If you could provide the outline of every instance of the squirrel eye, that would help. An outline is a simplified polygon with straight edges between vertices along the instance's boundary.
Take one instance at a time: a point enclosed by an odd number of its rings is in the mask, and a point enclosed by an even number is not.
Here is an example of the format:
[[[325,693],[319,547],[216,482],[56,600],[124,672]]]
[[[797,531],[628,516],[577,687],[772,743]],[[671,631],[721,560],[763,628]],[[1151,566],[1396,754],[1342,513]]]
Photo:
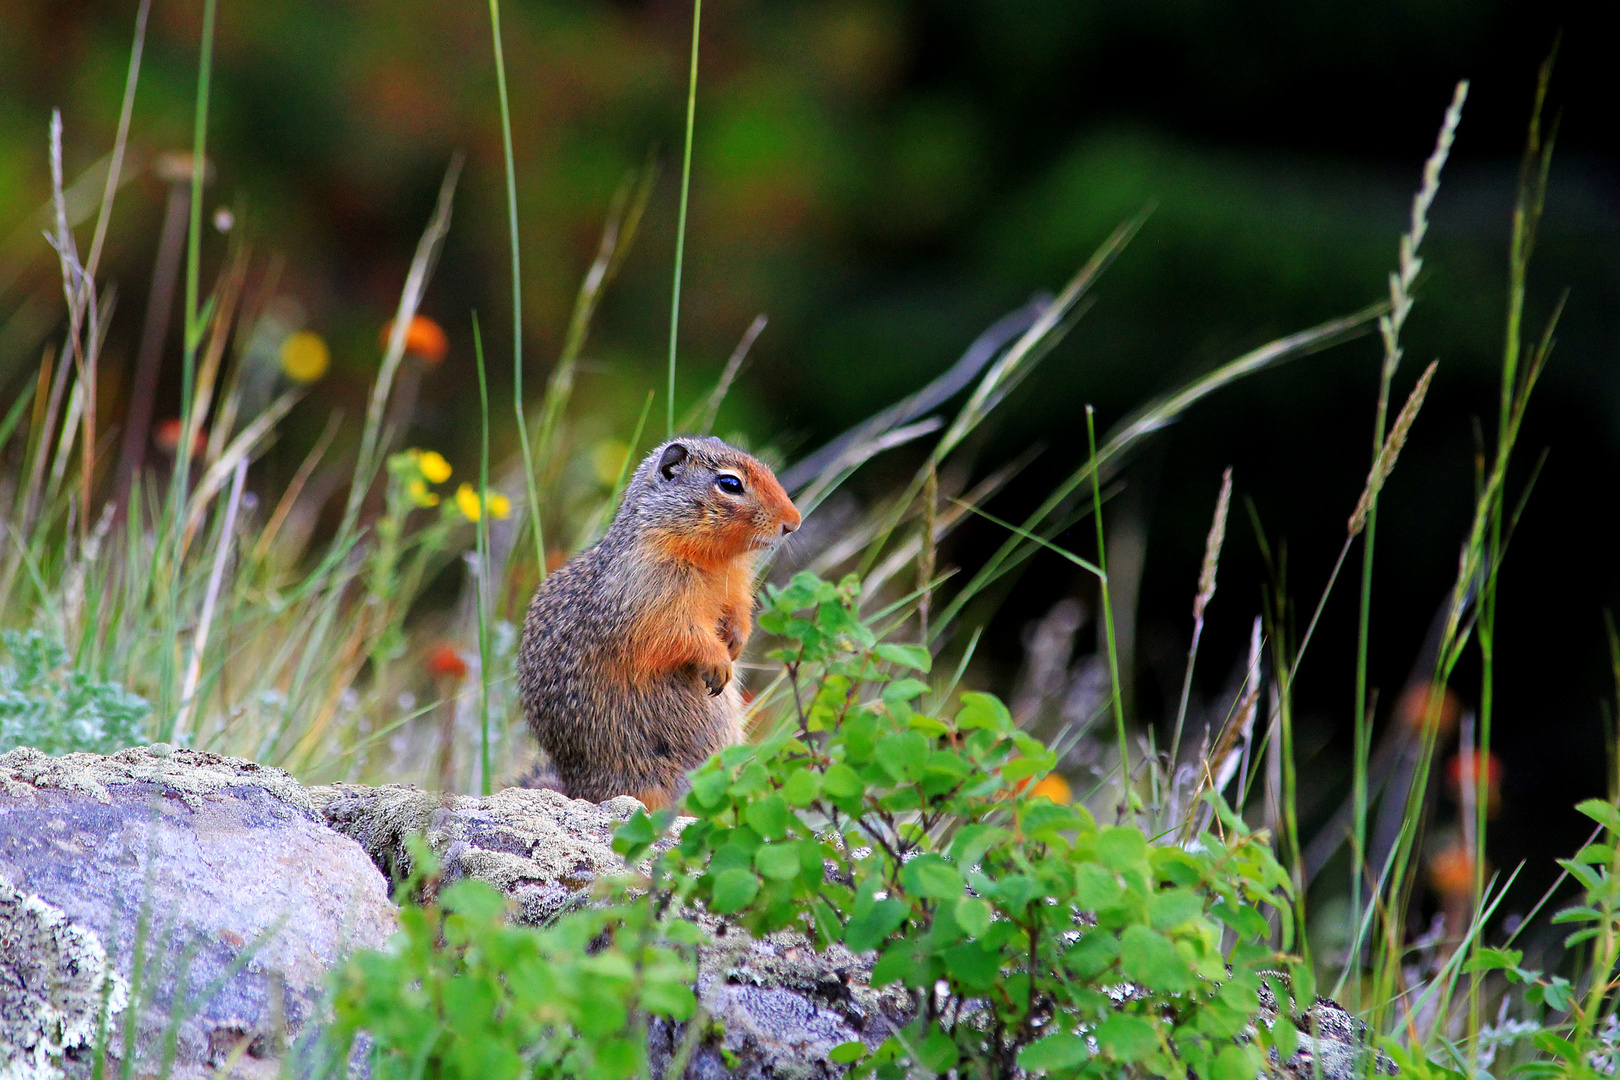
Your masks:
[[[744,490],[744,485],[737,477],[727,474],[720,474],[715,481],[716,487],[729,494],[742,494]]]

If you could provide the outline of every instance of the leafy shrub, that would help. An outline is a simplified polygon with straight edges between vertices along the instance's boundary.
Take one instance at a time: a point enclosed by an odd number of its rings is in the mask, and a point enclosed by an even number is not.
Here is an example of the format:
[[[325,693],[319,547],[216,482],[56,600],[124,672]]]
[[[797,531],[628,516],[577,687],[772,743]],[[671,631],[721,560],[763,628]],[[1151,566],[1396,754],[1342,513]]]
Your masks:
[[[1135,825],[1100,825],[1086,809],[1022,794],[1055,764],[1052,752],[1015,726],[1006,708],[989,694],[963,693],[955,712],[938,716],[916,709],[930,657],[920,647],[881,641],[858,617],[856,579],[835,586],[805,572],[784,589],[770,589],[759,625],[787,642],[772,655],[784,664],[793,691],[788,729],[759,744],[730,747],[695,773],[685,807],[695,818],[665,858],[668,872],[689,882],[690,897],[758,934],[796,926],[822,947],[837,941],[857,952],[876,951],[873,984],[904,986],[917,1019],[873,1053],[861,1043],[847,1043],[834,1057],[885,1079],[922,1072],[1007,1077],[1019,1068],[1066,1076],[1117,1076],[1121,1066],[1164,1077],[1253,1078],[1270,1039],[1292,1052],[1292,1032],[1261,1033],[1261,1042],[1238,1039],[1253,1022],[1262,972],[1289,964],[1268,945],[1271,915],[1288,927],[1288,879],[1263,838],[1218,804],[1220,831],[1186,845],[1156,845]],[[654,819],[640,815],[620,830],[627,857],[640,858],[657,832]],[[1309,1001],[1309,974],[1296,965],[1295,985]]]
[[[614,847],[652,876],[615,885],[600,904],[539,931],[506,925],[502,897],[480,882],[458,881],[424,906],[404,909],[401,933],[387,951],[357,956],[338,979],[333,1034],[341,1062],[362,1030],[371,1034],[373,1076],[626,1078],[644,1069],[649,1018],[690,1019],[699,929],[680,916],[698,905],[757,934],[796,927],[822,948],[834,943],[875,956],[872,983],[904,987],[916,1019],[879,1047],[847,1042],[832,1060],[883,1080],[918,1075],[1116,1077],[1122,1074],[1252,1080],[1268,1048],[1290,1056],[1298,1040],[1285,1007],[1271,1029],[1254,1024],[1262,978],[1286,969],[1301,1001],[1314,997],[1308,969],[1270,946],[1275,920],[1285,944],[1291,936],[1289,882],[1265,838],[1213,797],[1216,830],[1185,844],[1156,844],[1136,825],[1100,825],[1088,810],[1024,794],[1054,763],[1053,753],[1015,726],[1006,708],[989,694],[963,693],[955,710],[936,716],[917,708],[930,658],[921,647],[880,641],[857,615],[857,586],[801,574],[786,589],[770,590],[759,624],[787,642],[773,655],[784,663],[792,691],[787,729],[757,745],[732,746],[695,772],[684,809],[694,817],[673,844],[660,844],[675,820],[674,811],[640,812],[618,830]],[[1290,980],[1277,978],[1273,990],[1285,1001]]]
[[[362,1030],[371,1036],[370,1075],[377,1080],[428,1076],[448,1080],[496,1080],[514,1077],[580,1077],[615,1080],[643,1072],[647,1052],[646,1015],[684,1021],[693,1014],[697,928],[681,920],[657,918],[662,907],[647,895],[573,912],[544,930],[508,924],[503,896],[484,882],[464,878],[437,892],[430,880],[436,862],[423,843],[412,850],[413,864],[421,869],[406,891],[428,884],[429,902],[400,908],[400,930],[386,950],[358,953],[338,975],[333,999],[335,1020],[327,1035],[330,1071],[339,1076]]]
[[[84,751],[105,753],[147,741],[144,723],[149,711],[149,704],[117,683],[98,681],[70,665],[71,656],[65,646],[35,630],[24,633],[8,630],[0,633],[0,639],[13,664],[0,664],[0,753],[18,746],[30,746],[50,754]]]

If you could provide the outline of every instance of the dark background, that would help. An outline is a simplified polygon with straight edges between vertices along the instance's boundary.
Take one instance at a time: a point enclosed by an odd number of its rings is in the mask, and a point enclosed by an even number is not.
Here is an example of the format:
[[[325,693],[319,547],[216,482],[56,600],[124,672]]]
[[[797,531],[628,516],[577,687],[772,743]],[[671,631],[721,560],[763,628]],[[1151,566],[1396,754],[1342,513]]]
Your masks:
[[[1217,3],[1206,0],[860,0],[802,3],[709,0],[705,12],[681,353],[683,402],[703,391],[756,311],[772,317],[720,426],[789,452],[814,445],[940,372],[984,325],[1040,288],[1056,289],[1119,221],[1152,203],[1149,223],[1097,286],[1095,305],[974,448],[980,473],[1038,443],[1044,450],[990,508],[1019,517],[1084,458],[1083,404],[1094,403],[1103,429],[1138,403],[1244,350],[1381,298],[1418,178],[1456,79],[1472,79],[1472,93],[1433,215],[1397,402],[1430,358],[1441,361],[1435,386],[1381,506],[1371,681],[1390,699],[1407,677],[1433,613],[1450,587],[1472,503],[1475,418],[1494,432],[1512,193],[1538,66],[1562,34],[1548,115],[1559,117],[1558,148],[1525,324],[1533,334],[1568,288],[1556,355],[1529,411],[1512,498],[1544,448],[1549,455],[1504,570],[1499,618],[1497,751],[1505,766],[1506,809],[1491,842],[1499,866],[1531,858],[1525,889],[1535,888],[1585,831],[1569,805],[1605,788],[1604,702],[1614,697],[1601,616],[1620,586],[1607,514],[1620,462],[1620,217],[1610,42],[1583,5],[1444,0]],[[284,478],[339,401],[356,419],[411,252],[450,154],[469,154],[451,239],[424,308],[451,332],[451,358],[430,380],[413,439],[468,465],[478,446],[469,311],[478,308],[491,343],[495,401],[509,400],[510,314],[503,171],[486,6],[469,0],[221,0],[209,147],[219,169],[208,205],[234,205],[261,255],[285,257],[282,291],[297,297],[334,350],[334,372],[260,469]],[[642,236],[593,333],[575,408],[627,436],[647,389],[662,385],[690,16],[686,2],[510,2],[504,7],[522,215],[528,386],[539,394],[615,184],[652,149],[665,166]],[[1126,474],[1120,513],[1140,513],[1147,540],[1136,659],[1138,716],[1162,724],[1179,683],[1203,538],[1222,468],[1234,466],[1238,493],[1198,681],[1212,695],[1243,652],[1265,577],[1245,499],[1287,555],[1288,586],[1307,619],[1338,548],[1368,464],[1380,346],[1369,336],[1224,389],[1151,443]],[[46,134],[50,108],[64,109],[70,175],[111,145],[136,5],[128,0],[9,0],[0,12],[0,231],[20,275],[0,298],[0,383],[8,400],[33,367],[55,316],[22,313],[29,295],[60,306],[54,265],[25,221],[48,194]],[[1329,607],[1300,684],[1307,834],[1343,789],[1352,693],[1357,556]],[[157,0],[132,141],[145,151],[189,147],[201,2]],[[149,175],[122,193],[105,269],[124,291],[107,348],[109,408],[134,349],[164,194]],[[1001,594],[973,678],[1008,691],[1022,659],[1021,630],[1061,595],[1088,593],[1067,562],[1043,555]],[[954,537],[946,561],[971,568],[1003,535],[975,522]],[[902,453],[876,464],[854,489],[881,492],[915,464]],[[1456,684],[1466,702],[1477,698],[1477,665],[1466,661]],[[1089,523],[1065,542],[1087,549]]]

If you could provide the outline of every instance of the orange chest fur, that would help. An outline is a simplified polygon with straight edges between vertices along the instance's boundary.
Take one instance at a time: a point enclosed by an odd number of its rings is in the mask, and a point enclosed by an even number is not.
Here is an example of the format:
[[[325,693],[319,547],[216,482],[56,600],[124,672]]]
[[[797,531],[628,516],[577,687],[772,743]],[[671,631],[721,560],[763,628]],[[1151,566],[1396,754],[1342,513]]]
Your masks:
[[[660,674],[686,665],[722,657],[729,660],[726,632],[745,639],[751,627],[753,578],[752,559],[744,554],[707,567],[686,560],[664,561],[658,566],[660,586],[641,599],[644,606],[635,620],[626,657],[628,673],[634,679]]]

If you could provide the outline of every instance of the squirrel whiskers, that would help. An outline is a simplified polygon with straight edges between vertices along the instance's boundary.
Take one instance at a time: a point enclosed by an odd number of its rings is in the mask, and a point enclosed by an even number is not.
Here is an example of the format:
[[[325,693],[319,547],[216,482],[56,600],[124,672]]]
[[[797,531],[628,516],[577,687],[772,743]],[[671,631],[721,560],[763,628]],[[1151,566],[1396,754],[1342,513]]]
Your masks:
[[[740,740],[743,705],[732,671],[751,631],[756,557],[798,527],[801,516],[769,468],[744,452],[715,438],[679,438],[656,449],[638,466],[612,524],[600,541],[547,577],[528,608],[517,668],[520,695],[531,728],[550,757],[565,795],[596,801],[631,794],[653,808],[671,803],[683,791],[686,773],[720,748]]]

